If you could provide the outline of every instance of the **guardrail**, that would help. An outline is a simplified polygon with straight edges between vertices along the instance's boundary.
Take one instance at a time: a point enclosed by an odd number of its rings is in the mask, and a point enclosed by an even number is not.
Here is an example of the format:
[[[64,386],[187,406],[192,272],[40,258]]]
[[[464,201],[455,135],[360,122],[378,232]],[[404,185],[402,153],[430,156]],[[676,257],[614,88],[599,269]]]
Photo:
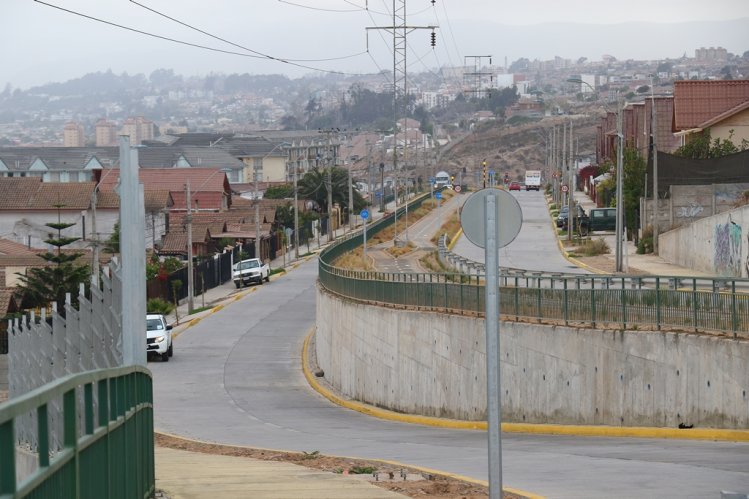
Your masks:
[[[643,276],[556,274],[506,269],[500,276],[500,313],[506,318],[529,319],[602,326],[722,332],[749,338],[749,293],[749,279]],[[339,269],[332,264],[337,257],[361,244],[361,239],[352,237],[322,251],[319,262],[319,277],[321,285],[328,290],[346,297],[382,305],[403,306],[453,313],[484,315],[484,276],[479,273],[390,273]],[[387,226],[374,224],[368,230],[368,236]]]
[[[152,497],[155,491],[153,427],[152,381],[150,371],[140,365],[91,371],[67,376],[0,405],[0,497],[81,498],[139,498]],[[30,416],[36,419],[38,448],[28,450],[36,454],[38,468],[18,483],[16,467],[19,451],[14,428],[16,420]],[[53,411],[61,398],[63,448],[55,449],[50,446],[50,433],[56,430],[49,423],[49,412]]]

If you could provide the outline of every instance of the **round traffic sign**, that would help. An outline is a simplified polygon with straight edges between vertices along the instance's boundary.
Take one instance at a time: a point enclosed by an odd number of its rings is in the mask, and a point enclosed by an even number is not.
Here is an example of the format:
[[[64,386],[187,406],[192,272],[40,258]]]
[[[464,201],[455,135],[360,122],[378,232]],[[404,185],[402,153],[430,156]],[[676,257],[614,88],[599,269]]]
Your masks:
[[[455,185],[454,187],[454,191],[458,193],[461,192],[461,186],[459,185]]]
[[[498,246],[503,247],[511,243],[518,234],[522,225],[522,211],[516,198],[505,190],[493,188],[486,188],[471,194],[466,201],[460,214],[461,226],[466,237],[474,244],[482,248],[486,247],[485,234],[486,215],[485,210],[485,201],[487,196],[495,195],[496,217],[498,228]]]
[[[360,217],[365,220],[368,219],[369,215],[369,214],[368,210],[364,209],[360,211]]]
[[[442,193],[440,192],[436,192],[435,194],[435,198],[439,200],[442,199]]]
[[[568,192],[568,186],[566,185],[562,185],[562,192]]]

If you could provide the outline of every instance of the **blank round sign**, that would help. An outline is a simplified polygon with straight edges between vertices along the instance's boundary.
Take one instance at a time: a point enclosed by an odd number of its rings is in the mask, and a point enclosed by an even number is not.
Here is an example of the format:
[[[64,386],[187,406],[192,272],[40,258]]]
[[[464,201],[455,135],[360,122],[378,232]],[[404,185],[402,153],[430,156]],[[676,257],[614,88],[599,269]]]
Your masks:
[[[522,211],[515,197],[505,190],[493,188],[486,188],[474,193],[466,200],[460,215],[460,221],[464,234],[474,244],[485,249],[486,244],[485,235],[485,226],[486,222],[485,211],[486,196],[495,195],[496,219],[498,223],[498,247],[503,247],[511,243],[518,234],[522,225]]]

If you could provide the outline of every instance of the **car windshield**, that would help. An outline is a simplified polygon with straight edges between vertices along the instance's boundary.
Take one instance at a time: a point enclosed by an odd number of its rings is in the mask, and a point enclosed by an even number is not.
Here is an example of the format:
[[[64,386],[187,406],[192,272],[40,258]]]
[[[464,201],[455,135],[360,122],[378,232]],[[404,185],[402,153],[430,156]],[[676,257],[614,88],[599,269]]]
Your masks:
[[[258,261],[256,260],[250,260],[248,261],[240,262],[239,267],[240,270],[255,268],[259,267]]]
[[[147,319],[147,330],[150,331],[154,331],[163,330],[164,328],[163,324],[161,320],[162,319]]]

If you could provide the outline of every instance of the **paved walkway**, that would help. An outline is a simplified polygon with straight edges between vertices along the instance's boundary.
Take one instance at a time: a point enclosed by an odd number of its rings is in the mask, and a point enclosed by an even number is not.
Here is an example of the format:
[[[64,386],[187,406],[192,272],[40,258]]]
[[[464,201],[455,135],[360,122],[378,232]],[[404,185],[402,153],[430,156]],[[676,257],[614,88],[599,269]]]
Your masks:
[[[308,468],[284,462],[259,460],[250,458],[207,454],[157,447],[155,452],[156,468],[156,488],[163,491],[170,499],[202,499],[206,498],[239,499],[253,498],[284,499],[385,499],[406,497],[372,484],[362,479]]]
[[[656,275],[694,277],[713,277],[709,274],[677,265],[667,261],[656,254],[637,254],[637,249],[632,241],[626,241],[622,250],[622,259],[624,272],[627,273],[627,269],[637,270],[639,272]],[[615,232],[595,232],[592,237],[605,239],[612,252],[602,255],[608,262],[596,268],[595,264],[587,266],[602,273],[610,273],[615,266]],[[596,207],[595,203],[583,192],[577,190],[574,194],[575,199],[589,215],[591,209]]]

